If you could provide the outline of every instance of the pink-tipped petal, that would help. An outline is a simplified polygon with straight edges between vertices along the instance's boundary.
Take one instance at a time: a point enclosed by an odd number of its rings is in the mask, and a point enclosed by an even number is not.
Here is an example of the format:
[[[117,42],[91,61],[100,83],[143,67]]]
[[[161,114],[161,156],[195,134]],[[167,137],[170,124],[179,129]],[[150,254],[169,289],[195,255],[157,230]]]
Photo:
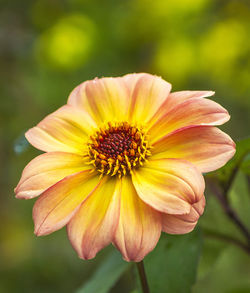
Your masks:
[[[129,111],[129,122],[135,123],[136,122],[145,122],[149,121],[151,117],[155,114],[158,109],[168,96],[171,89],[171,84],[170,84],[159,77],[148,74],[131,74],[124,77],[128,86],[130,90],[130,95],[129,104],[130,102]]]
[[[173,108],[159,119],[151,128],[149,131],[149,135],[151,135],[152,139],[152,143],[156,142],[157,140],[171,132],[181,128],[189,126],[210,125],[220,125],[224,123],[230,119],[228,112],[221,106],[217,103],[211,100],[203,98],[191,98],[179,104]]]
[[[162,214],[162,226],[163,224],[162,230],[167,233],[172,234],[183,234],[191,232],[195,227],[199,218],[203,213],[205,205],[205,198],[203,195],[202,198],[196,203],[192,205],[191,209],[189,214],[185,215],[178,215]]]
[[[147,205],[139,198],[129,177],[127,176],[122,177],[120,215],[119,222],[113,242],[115,246],[119,249],[126,261],[132,261],[139,262],[155,247],[160,237],[162,225],[161,224],[161,214],[156,211]]]
[[[33,208],[33,218],[35,226],[35,233],[37,236],[49,234],[61,228],[67,224],[77,210],[80,205],[95,189],[100,181],[98,175],[95,173],[90,172],[90,170],[86,170],[66,177],[45,191],[39,198],[36,202]]]
[[[99,185],[91,195],[81,206],[77,212],[68,224],[67,227],[68,235],[71,242],[79,257],[83,259],[89,259],[94,258],[97,252],[106,246],[111,243],[118,224],[120,207],[120,182],[114,178],[108,178],[108,180]]]
[[[166,107],[166,111],[170,111],[171,109],[175,107],[179,104],[189,99],[194,98],[203,98],[212,96],[216,93],[213,91],[178,91],[176,92],[170,93],[170,95],[169,95],[165,105]]]
[[[48,188],[56,183],[65,177],[71,174],[79,172],[90,168],[90,166],[85,163],[86,159],[80,155],[68,153],[58,152],[51,152],[40,155],[35,158],[27,165],[23,171],[21,178],[15,190],[16,197],[22,199],[28,199],[33,198],[39,195],[43,192]]]
[[[218,169],[227,163],[233,156],[235,152],[235,144],[229,136],[217,128],[208,126],[201,126],[197,127],[190,127],[182,129],[164,137],[153,145],[153,154],[154,158],[180,158],[189,161],[198,167],[201,172],[209,172]]]
[[[149,123],[150,127],[151,126],[158,120],[167,113],[169,112],[175,107],[185,101],[191,98],[200,98],[209,97],[215,94],[215,92],[211,91],[180,91],[176,92],[170,93],[168,97],[161,106],[152,118]]]
[[[201,196],[203,195],[205,186],[203,177],[196,167],[190,163],[186,161],[178,159],[163,159],[157,160],[151,159],[148,163],[136,170],[132,174],[132,179],[137,192],[140,197],[143,201],[157,210],[165,213],[174,214],[189,214],[192,204],[200,200]]]

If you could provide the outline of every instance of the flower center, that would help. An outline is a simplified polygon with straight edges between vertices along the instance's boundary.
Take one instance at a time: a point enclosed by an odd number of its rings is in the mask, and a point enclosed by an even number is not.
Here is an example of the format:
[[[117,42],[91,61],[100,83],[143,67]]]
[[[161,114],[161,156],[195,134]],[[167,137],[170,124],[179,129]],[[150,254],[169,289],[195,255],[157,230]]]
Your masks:
[[[126,122],[113,123],[109,122],[106,127],[101,128],[94,135],[90,137],[90,141],[88,145],[89,151],[90,163],[92,163],[101,174],[109,174],[112,176],[116,175],[120,176],[130,173],[132,169],[143,165],[143,163],[150,154],[150,148],[148,145],[147,137],[143,129],[130,125]]]

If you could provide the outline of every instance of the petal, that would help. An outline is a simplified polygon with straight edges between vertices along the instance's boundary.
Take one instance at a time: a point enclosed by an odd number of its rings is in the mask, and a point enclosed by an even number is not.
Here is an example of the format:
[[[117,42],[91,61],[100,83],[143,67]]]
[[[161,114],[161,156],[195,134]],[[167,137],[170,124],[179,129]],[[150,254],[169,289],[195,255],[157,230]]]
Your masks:
[[[118,223],[119,218],[120,196],[120,182],[113,177],[108,177],[107,180],[104,180],[81,206],[67,226],[68,235],[73,247],[77,252],[80,258],[85,259],[89,259],[94,258],[97,252],[112,242]]]
[[[133,93],[135,86],[139,79],[145,75],[147,75],[147,73],[134,73],[130,74],[127,74],[123,76],[123,78],[126,84],[129,89],[129,94],[131,95]]]
[[[141,201],[136,192],[131,180],[128,176],[122,177],[120,215],[119,224],[113,241],[115,246],[119,249],[126,261],[132,261],[139,262],[155,247],[160,237],[162,225],[161,224],[161,215],[156,211]]]
[[[90,170],[86,170],[66,177],[62,180],[45,191],[39,198],[36,202],[33,209],[33,218],[35,226],[35,233],[37,236],[49,234],[61,228],[68,223],[68,222],[72,217],[81,203],[94,191],[100,181],[98,176],[94,173],[90,172]]]
[[[176,92],[170,93],[168,97],[161,106],[152,118],[149,123],[149,125],[152,125],[163,116],[168,112],[170,111],[179,104],[191,98],[202,98],[211,96],[215,94],[215,92],[211,91],[180,91]]]
[[[203,195],[202,198],[197,203],[193,204],[189,214],[185,215],[177,215],[163,214],[162,217],[162,226],[163,224],[162,230],[167,233],[172,234],[183,234],[188,233],[192,231],[196,225],[199,218],[203,213],[205,205],[205,198]]]
[[[15,190],[17,198],[28,199],[33,198],[39,195],[43,192],[48,188],[65,177],[71,174],[79,172],[90,168],[90,166],[85,163],[86,159],[80,155],[68,153],[58,152],[49,152],[41,155],[32,160],[24,169],[20,180]]]
[[[124,77],[128,86],[130,89],[130,94],[131,94],[129,102],[129,122],[134,123],[140,122],[145,123],[150,120],[150,119],[155,113],[168,96],[171,89],[171,85],[159,77],[148,74],[131,74]]]
[[[36,126],[27,131],[25,135],[29,142],[35,147],[43,151],[48,152],[58,151],[76,153],[82,154],[86,151],[87,145],[86,143],[88,139],[89,135],[93,130],[96,125],[86,112],[82,111],[71,106],[66,105],[60,108],[60,109],[49,115],[44,119]]]
[[[137,192],[142,200],[157,210],[165,213],[174,214],[186,214],[190,212],[191,206],[195,202],[199,201],[204,191],[205,186],[203,177],[196,167],[186,161],[178,159],[165,159],[155,160],[151,159],[147,164],[132,173],[132,179]]]
[[[149,135],[151,135],[152,139],[152,143],[156,142],[159,139],[167,134],[180,128],[196,125],[219,125],[224,123],[229,120],[230,117],[228,113],[225,109],[215,102],[208,99],[195,98],[191,98],[174,107],[171,111],[165,113],[152,127],[149,131]]]
[[[212,96],[216,93],[213,91],[179,91],[171,93],[170,94],[166,101],[165,107],[166,105],[166,111],[169,111],[176,106],[181,103],[191,98],[203,98]]]
[[[159,107],[167,97],[171,89],[171,85],[159,77],[144,73],[138,74],[128,74],[123,77],[111,78],[103,78],[85,82],[73,90],[69,97],[68,104],[82,108],[89,113],[98,124],[99,125],[110,121],[110,119],[120,121],[127,121],[131,123],[144,122],[152,117]]]
[[[116,120],[127,121],[127,117],[128,101],[129,93],[128,88],[122,78],[109,78],[105,78],[90,80],[83,83],[73,90],[68,99],[68,104],[78,107],[89,113],[99,126],[107,122]]]
[[[209,172],[217,169],[225,165],[227,161],[231,159],[235,152],[235,144],[229,136],[217,128],[208,126],[200,126],[198,127],[189,127],[185,129],[179,130],[171,134],[164,137],[153,145],[153,154],[154,158],[180,158],[189,161],[197,166],[201,172]]]

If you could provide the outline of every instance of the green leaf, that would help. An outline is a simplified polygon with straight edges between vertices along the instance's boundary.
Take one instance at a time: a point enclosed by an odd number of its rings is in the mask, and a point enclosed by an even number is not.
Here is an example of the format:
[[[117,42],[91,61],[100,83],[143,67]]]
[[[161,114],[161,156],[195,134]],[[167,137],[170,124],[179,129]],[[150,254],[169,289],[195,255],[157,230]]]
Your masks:
[[[206,206],[204,213],[199,221],[199,226],[202,228],[204,240],[203,252],[201,258],[199,267],[198,278],[203,277],[210,272],[213,268],[219,256],[227,246],[229,244],[215,236],[218,234],[223,235],[234,238],[241,241],[244,241],[244,238],[238,229],[232,221],[228,218],[219,202],[216,197],[213,196],[209,193],[207,193]]]
[[[201,232],[197,229],[188,234],[175,236],[171,235],[163,235],[157,246],[152,253],[149,254],[145,259],[145,268],[148,279],[150,289],[152,293],[166,292],[175,293],[186,293],[191,292],[191,288],[194,283],[196,278],[197,268],[201,251],[202,243]]]
[[[243,293],[250,292],[250,265],[249,267],[250,260],[250,256],[236,247],[232,245],[225,249],[218,258],[215,265],[211,271],[203,278],[198,281],[195,285],[192,291],[194,293],[211,293],[209,292],[218,293]]]
[[[227,243],[216,238],[207,236],[207,231],[203,231],[204,242],[203,245],[202,253],[199,265],[197,277],[198,280],[203,278],[212,270],[216,263],[218,259],[218,258],[221,254],[226,248],[227,247]]]
[[[217,198],[211,194],[208,189],[206,193],[206,206],[204,214],[199,220],[199,224],[202,229],[204,238],[205,238],[202,257],[199,267],[199,271],[198,278],[203,278],[208,274],[210,274],[218,260],[218,258],[233,240],[239,241],[245,244],[245,238],[242,234],[237,225],[228,217]],[[247,226],[249,226],[250,220],[250,212],[249,214],[250,201],[246,177],[240,169],[236,175],[228,194],[228,200],[230,205],[237,214],[240,220]],[[238,246],[237,249],[241,249]]]
[[[241,169],[245,174],[250,175],[250,153],[249,153],[245,156],[244,160],[241,165]]]
[[[100,266],[91,278],[80,288],[75,292],[78,293],[107,293],[115,284],[121,276],[128,268],[131,264],[126,262],[122,259],[120,254],[116,251],[115,251],[109,255]]]
[[[250,199],[247,179],[244,173],[240,170],[237,174],[231,189],[229,193],[229,198],[231,205],[237,213],[245,225],[250,229]]]
[[[206,231],[213,231],[224,235],[231,236],[239,240],[244,240],[244,238],[235,223],[230,220],[226,214],[220,203],[216,197],[209,194],[207,194],[206,201],[206,207],[204,213],[200,219],[199,222],[200,228],[201,226],[204,231],[204,235],[206,236]]]

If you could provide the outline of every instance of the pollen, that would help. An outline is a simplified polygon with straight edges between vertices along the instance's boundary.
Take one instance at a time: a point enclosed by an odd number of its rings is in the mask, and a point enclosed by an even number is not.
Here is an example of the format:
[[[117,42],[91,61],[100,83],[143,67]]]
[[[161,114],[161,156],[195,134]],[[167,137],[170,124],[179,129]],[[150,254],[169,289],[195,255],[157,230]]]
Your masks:
[[[151,154],[147,139],[147,135],[142,128],[130,125],[126,122],[113,123],[109,122],[107,125],[99,129],[95,134],[91,136],[88,145],[88,152],[90,160],[89,163],[94,165],[97,171],[99,171],[102,175],[106,174],[112,176],[116,175],[120,177],[131,173],[132,169],[142,166],[143,164]]]

